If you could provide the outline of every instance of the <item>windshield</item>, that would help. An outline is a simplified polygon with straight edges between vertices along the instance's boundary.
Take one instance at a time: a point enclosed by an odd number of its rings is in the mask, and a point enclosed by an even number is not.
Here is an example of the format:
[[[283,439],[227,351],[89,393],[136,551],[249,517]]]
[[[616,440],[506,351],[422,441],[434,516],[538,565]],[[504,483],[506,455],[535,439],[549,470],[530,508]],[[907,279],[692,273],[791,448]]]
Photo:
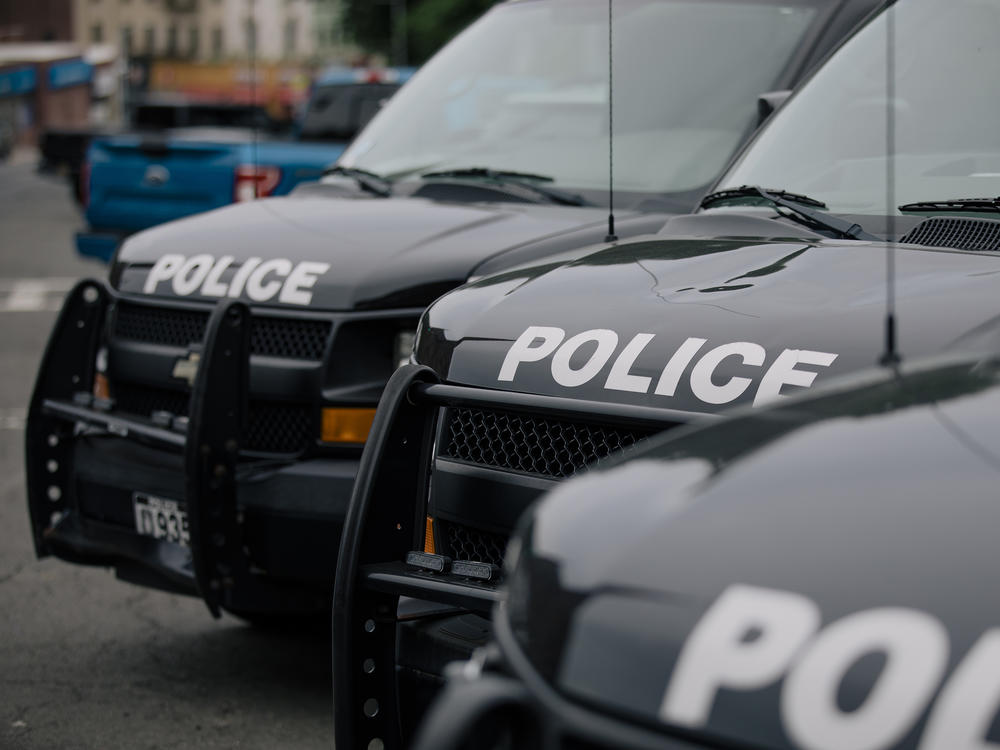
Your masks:
[[[339,164],[388,176],[472,166],[550,176],[560,188],[607,190],[608,176],[608,5],[606,0],[558,0],[509,4],[495,8],[438,54],[395,96],[343,156]],[[811,1],[617,0],[614,5],[614,169],[616,188],[624,191],[683,192],[707,185],[714,179],[756,121],[756,97],[774,87],[818,12]]]
[[[901,0],[891,12],[895,14],[895,95],[891,104],[895,122],[895,206],[887,206],[887,133],[888,111],[886,53],[887,26],[885,13],[852,38],[782,109],[719,184],[719,189],[750,185],[805,194],[826,204],[831,212],[881,215],[898,214],[896,206],[912,202],[1000,195],[1000,98],[996,97],[1000,55],[995,32],[1000,28],[1000,0]]]

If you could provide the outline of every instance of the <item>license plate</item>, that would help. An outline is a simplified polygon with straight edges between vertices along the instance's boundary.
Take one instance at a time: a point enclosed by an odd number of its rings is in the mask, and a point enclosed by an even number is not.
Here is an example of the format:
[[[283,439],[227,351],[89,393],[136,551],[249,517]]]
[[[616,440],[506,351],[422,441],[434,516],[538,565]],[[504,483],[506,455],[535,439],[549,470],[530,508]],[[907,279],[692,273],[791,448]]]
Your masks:
[[[189,530],[187,513],[182,503],[141,493],[133,493],[133,505],[136,531],[141,535],[162,539],[184,546],[189,546]]]

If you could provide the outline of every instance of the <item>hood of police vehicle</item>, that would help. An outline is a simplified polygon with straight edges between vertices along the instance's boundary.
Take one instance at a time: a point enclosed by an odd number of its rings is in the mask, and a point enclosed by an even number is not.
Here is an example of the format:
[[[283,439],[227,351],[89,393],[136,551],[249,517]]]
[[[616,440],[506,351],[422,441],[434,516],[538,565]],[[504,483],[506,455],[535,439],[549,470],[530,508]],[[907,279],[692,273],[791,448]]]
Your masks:
[[[465,282],[480,264],[532,243],[566,236],[576,247],[598,241],[604,234],[606,210],[517,203],[446,203],[422,198],[354,199],[307,196],[270,199],[237,204],[149,229],[128,239],[119,252],[112,270],[112,281],[121,292],[213,302],[223,297],[243,299],[252,304],[340,310],[424,306],[447,290]],[[655,228],[665,217],[650,220]]]
[[[421,323],[415,352],[417,360],[453,383],[546,395],[675,409],[687,412],[711,412],[742,404],[760,405],[876,363],[884,348],[887,246],[877,242],[830,240],[813,235],[800,237],[642,237],[604,247],[579,259],[525,267],[487,277],[454,291],[430,306]],[[900,245],[897,250],[895,286],[899,347],[913,357],[953,348],[996,347],[1000,258],[993,254]],[[675,218],[672,223],[695,227],[700,217]]]
[[[704,739],[711,747],[798,748],[914,748],[993,747],[1000,682],[1000,608],[996,596],[996,530],[1000,521],[1000,398],[996,362],[908,374],[901,385],[888,373],[855,390],[830,392],[813,403],[791,403],[647,444],[616,468],[565,482],[537,507],[511,546],[507,612],[516,644],[543,676],[568,697],[643,724]]]

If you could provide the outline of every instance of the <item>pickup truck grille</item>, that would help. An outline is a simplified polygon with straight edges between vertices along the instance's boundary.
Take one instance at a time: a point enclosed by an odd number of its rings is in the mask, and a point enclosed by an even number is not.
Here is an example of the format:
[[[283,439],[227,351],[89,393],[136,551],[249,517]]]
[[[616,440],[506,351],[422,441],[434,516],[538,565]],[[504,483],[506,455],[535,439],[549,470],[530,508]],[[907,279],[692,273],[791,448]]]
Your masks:
[[[186,310],[154,307],[121,302],[117,308],[112,336],[123,340],[185,348],[203,341],[209,316],[209,311]],[[330,321],[279,317],[253,316],[251,332],[251,354],[317,361],[321,359],[331,328]]]
[[[277,403],[251,399],[249,406],[248,422],[244,437],[243,451],[288,454],[298,454],[307,449],[315,439],[316,432],[312,411],[307,405]],[[178,416],[188,416],[190,393],[129,383],[118,382],[114,384],[114,395],[117,408],[120,412],[148,419],[155,411],[166,411]]]
[[[451,407],[447,411],[440,456],[475,465],[552,478],[565,478],[613,453],[630,447],[659,430],[651,428],[623,427],[482,407]]]

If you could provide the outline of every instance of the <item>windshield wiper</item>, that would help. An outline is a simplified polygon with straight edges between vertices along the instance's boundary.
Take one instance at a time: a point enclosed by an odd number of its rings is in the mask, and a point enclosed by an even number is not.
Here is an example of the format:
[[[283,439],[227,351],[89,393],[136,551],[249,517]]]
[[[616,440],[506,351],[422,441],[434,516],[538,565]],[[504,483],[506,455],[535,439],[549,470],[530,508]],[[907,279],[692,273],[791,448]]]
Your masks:
[[[901,212],[924,212],[928,211],[941,212],[988,211],[1000,213],[1000,197],[995,198],[962,198],[937,201],[922,201],[897,206]]]
[[[745,185],[740,187],[711,193],[702,199],[699,207],[706,208],[715,204],[734,199],[750,197],[760,197],[775,205],[791,211],[808,226],[835,232],[842,238],[882,242],[881,238],[866,232],[859,224],[840,219],[834,216],[806,207],[827,208],[826,204],[807,196],[782,190],[769,190],[753,185]]]
[[[362,169],[335,165],[325,170],[322,176],[339,175],[354,179],[361,188],[380,197],[389,197],[392,193],[392,184],[390,180],[375,173]]]
[[[714,192],[707,195],[701,200],[700,208],[706,208],[712,205],[734,199],[753,197],[766,197],[762,195],[763,190],[756,186],[745,185],[737,188],[727,189]],[[823,209],[829,208],[825,203],[805,195],[782,190],[767,189],[766,194],[794,201],[797,203]]]
[[[538,184],[542,182],[554,182],[554,178],[543,175],[513,171],[498,170],[482,167],[470,167],[428,172],[421,175],[421,179],[433,179],[437,178],[452,179],[484,179],[500,185],[514,185],[524,188],[553,202],[561,205],[578,206],[589,205],[581,196]]]

